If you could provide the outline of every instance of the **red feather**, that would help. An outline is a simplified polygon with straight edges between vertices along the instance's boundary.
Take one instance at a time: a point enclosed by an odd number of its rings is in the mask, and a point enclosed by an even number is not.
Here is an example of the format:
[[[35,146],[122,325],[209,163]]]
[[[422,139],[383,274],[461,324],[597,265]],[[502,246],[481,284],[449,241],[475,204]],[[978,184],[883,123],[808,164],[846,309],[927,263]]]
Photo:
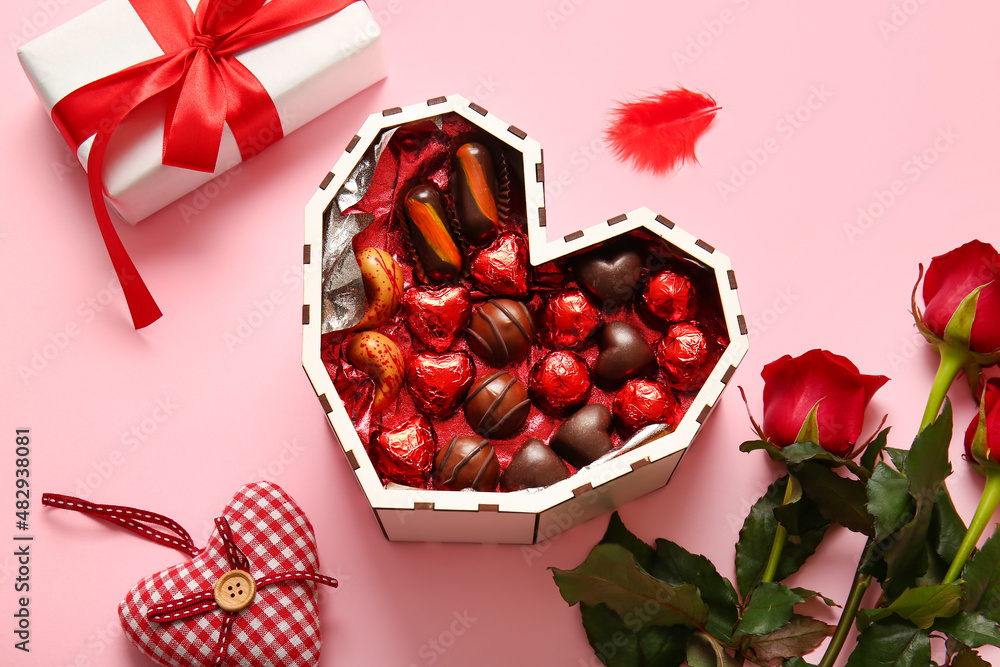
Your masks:
[[[622,103],[612,111],[612,119],[604,137],[619,160],[630,161],[635,169],[660,175],[672,171],[684,160],[697,161],[694,150],[696,141],[712,122],[720,107],[711,96],[682,88],[663,92],[643,99]]]

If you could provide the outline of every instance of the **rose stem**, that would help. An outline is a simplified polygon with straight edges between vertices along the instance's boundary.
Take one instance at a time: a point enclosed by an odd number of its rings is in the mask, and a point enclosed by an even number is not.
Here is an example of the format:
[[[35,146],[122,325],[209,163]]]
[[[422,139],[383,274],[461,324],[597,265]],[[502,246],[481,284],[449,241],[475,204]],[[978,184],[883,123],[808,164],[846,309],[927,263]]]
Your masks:
[[[943,345],[938,348],[941,359],[932,386],[919,431],[921,432],[928,426],[935,421],[949,389],[958,373],[967,360],[964,352],[948,345]]]
[[[817,667],[833,667],[853,624],[862,599],[871,582],[871,576],[857,572],[855,577],[846,603],[837,626],[821,662]],[[860,571],[861,562],[858,567]]]
[[[779,522],[777,526],[769,557],[759,583],[768,583],[772,581],[776,573],[787,537],[787,529]],[[798,486],[797,479],[789,473],[783,500],[782,506],[787,505],[790,501]],[[750,636],[745,636],[739,646],[739,655],[741,660],[749,647],[751,640]]]
[[[942,582],[945,585],[958,579],[966,562],[984,530],[990,521],[1000,499],[1000,470],[989,468],[986,475],[986,483],[977,509],[955,557]]]

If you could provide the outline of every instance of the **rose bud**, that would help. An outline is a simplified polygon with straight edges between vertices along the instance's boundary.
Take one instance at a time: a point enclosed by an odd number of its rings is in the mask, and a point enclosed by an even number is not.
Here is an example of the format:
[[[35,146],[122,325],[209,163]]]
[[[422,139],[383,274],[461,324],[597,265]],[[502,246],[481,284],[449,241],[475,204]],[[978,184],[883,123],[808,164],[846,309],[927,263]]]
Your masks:
[[[766,438],[776,446],[783,447],[796,442],[806,420],[814,406],[818,406],[816,415],[820,446],[837,456],[850,457],[861,433],[865,410],[876,390],[887,381],[887,377],[860,374],[856,366],[846,358],[823,350],[813,349],[796,358],[786,355],[765,366],[761,373],[764,380],[762,431]]]
[[[970,424],[965,434],[965,450],[967,459],[976,466],[993,467],[1000,467],[1000,378],[993,378],[987,382],[983,393],[979,412]]]
[[[926,308],[922,313],[916,305],[916,293],[920,283],[920,276],[911,296],[912,310],[918,329],[939,354],[941,359],[921,425],[921,430],[934,421],[946,394],[959,371],[963,370],[974,393],[979,385],[981,368],[1000,362],[1000,255],[992,245],[975,240],[947,253],[933,258],[923,279],[923,297]]]

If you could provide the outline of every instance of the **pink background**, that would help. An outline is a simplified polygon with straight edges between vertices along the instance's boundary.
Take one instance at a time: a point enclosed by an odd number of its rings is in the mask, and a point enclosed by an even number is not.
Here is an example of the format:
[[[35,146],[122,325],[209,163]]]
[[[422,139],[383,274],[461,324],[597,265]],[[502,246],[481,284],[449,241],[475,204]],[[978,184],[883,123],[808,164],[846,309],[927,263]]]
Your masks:
[[[201,544],[214,518],[241,484],[264,477],[277,482],[299,502],[315,525],[324,572],[340,578],[341,588],[323,599],[324,665],[596,665],[575,609],[566,608],[546,567],[575,567],[602,535],[605,516],[537,547],[386,543],[300,367],[302,209],[368,113],[456,91],[527,131],[545,147],[549,225],[559,235],[646,205],[732,257],[752,346],[735,379],[760,415],[761,366],[782,355],[821,346],[852,358],[864,372],[892,377],[874,400],[867,428],[889,411],[893,446],[907,447],[918,424],[936,361],[907,314],[918,264],[976,237],[996,243],[995,157],[1000,148],[997,26],[1000,7],[988,1],[855,0],[830,9],[806,3],[717,0],[696,3],[578,0],[486,2],[371,0],[389,53],[390,77],[283,140],[251,162],[121,234],[166,316],[141,333],[133,332],[89,207],[83,173],[44,113],[16,61],[15,46],[95,5],[97,0],[6,0],[0,25],[10,47],[0,71],[5,92],[0,260],[3,267],[3,438],[0,542],[13,544],[13,429],[29,427],[32,435],[32,654],[13,651],[13,547],[0,546],[0,663],[52,667],[146,665],[117,628],[116,605],[138,578],[178,562],[178,554],[117,529],[40,508],[41,491],[61,492],[163,512],[187,527]],[[751,435],[744,407],[732,386],[668,486],[623,508],[624,522],[649,542],[661,535],[709,557],[731,576],[734,542],[746,511],[778,472],[763,454],[741,454],[736,447]],[[669,177],[637,175],[608,155],[600,139],[611,104],[630,95],[679,84],[712,93],[724,108],[698,145],[700,163]],[[843,601],[863,541],[837,530],[794,581]],[[962,461],[956,437],[950,486],[960,513],[970,519],[983,483]],[[963,430],[974,412],[967,389],[955,386],[956,420]]]

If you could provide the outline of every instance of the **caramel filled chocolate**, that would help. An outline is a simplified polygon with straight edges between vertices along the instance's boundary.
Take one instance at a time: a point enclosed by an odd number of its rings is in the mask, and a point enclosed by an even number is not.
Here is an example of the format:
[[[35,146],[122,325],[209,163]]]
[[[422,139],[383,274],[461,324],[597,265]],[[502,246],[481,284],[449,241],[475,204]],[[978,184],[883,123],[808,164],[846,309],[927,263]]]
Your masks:
[[[496,201],[498,189],[494,174],[492,157],[486,147],[478,143],[465,143],[456,150],[454,164],[454,193],[459,221],[463,232],[470,242],[476,245],[482,245],[493,240],[499,227],[499,217]]]
[[[428,279],[437,282],[453,280],[458,277],[462,269],[462,256],[449,230],[447,213],[438,190],[430,185],[423,184],[413,187],[404,198],[403,207],[409,224],[410,238],[424,273]]]
[[[440,489],[450,490],[473,489],[477,491],[494,491],[501,473],[495,451],[486,439],[472,435],[454,436],[446,447],[442,447],[435,456],[432,474],[435,486]]]
[[[466,339],[469,349],[496,367],[501,367],[527,356],[535,337],[535,327],[533,317],[525,304],[509,299],[491,299],[474,311],[466,332]]]

